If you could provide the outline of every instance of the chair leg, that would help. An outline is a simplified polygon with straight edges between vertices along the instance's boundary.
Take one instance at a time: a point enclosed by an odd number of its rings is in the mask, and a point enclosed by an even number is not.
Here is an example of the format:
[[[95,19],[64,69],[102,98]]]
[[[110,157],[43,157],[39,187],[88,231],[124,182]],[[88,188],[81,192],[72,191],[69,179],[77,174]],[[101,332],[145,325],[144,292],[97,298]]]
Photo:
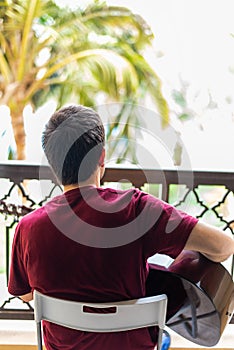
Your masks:
[[[159,328],[158,337],[157,350],[161,350],[162,341],[163,329]]]
[[[37,338],[38,346],[38,350],[43,350],[42,343],[42,333],[41,326],[41,322],[37,322],[36,324],[37,330]]]

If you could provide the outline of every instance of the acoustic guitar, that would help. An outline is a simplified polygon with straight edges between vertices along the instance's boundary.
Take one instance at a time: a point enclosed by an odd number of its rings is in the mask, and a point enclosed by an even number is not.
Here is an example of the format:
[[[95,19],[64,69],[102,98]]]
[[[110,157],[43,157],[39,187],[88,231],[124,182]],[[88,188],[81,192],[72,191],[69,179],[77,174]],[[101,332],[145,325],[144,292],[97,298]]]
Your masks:
[[[211,347],[218,343],[226,326],[230,322],[234,309],[234,284],[231,276],[222,264],[213,262],[196,252],[188,251],[184,251],[167,267],[149,263],[150,270],[146,285],[146,292],[147,296],[163,293],[167,294],[168,298],[168,308],[166,325],[181,336],[199,345]]]

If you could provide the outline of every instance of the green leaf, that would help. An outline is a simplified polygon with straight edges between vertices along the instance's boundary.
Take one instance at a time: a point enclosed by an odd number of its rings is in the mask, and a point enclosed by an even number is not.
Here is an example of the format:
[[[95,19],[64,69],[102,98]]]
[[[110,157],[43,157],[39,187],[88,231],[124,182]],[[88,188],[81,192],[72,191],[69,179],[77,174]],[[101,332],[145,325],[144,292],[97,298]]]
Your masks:
[[[179,114],[178,117],[181,121],[185,121],[192,118],[192,116],[190,114],[186,113],[181,113],[183,114]]]
[[[177,104],[182,107],[186,107],[186,102],[185,98],[181,92],[176,90],[173,90],[172,93],[172,97]]]

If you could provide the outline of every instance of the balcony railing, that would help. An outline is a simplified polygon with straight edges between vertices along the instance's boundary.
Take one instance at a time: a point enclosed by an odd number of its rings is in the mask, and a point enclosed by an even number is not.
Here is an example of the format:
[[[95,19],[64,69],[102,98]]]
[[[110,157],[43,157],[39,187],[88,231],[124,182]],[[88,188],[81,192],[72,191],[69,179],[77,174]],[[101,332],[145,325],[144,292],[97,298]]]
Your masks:
[[[107,168],[101,185],[107,185],[125,189],[134,186],[150,193],[203,220],[219,227],[226,231],[233,233],[234,223],[234,173],[230,172],[218,171],[160,170],[116,167],[117,168]],[[0,164],[0,239],[0,269],[5,275],[6,285],[8,280],[11,241],[14,233],[15,226],[22,216],[27,212],[28,208],[34,209],[42,205],[52,197],[62,191],[49,167],[36,164],[29,164],[21,161],[17,162],[10,161],[5,163]],[[5,301],[0,309],[0,318],[32,318],[33,311],[28,304],[25,310],[17,308],[7,308],[7,304],[11,303],[11,299]],[[232,257],[227,263],[226,267],[233,276],[234,272],[234,262]]]

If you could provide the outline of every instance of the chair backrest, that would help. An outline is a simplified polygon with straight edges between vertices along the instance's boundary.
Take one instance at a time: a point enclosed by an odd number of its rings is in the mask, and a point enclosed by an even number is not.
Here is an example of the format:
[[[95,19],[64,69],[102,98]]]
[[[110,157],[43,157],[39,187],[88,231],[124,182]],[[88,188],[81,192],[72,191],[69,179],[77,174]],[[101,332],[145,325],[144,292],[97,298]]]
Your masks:
[[[37,324],[38,349],[42,349],[41,320],[46,320],[66,327],[89,332],[111,332],[124,331],[156,325],[159,326],[159,331],[158,348],[160,349],[162,337],[162,331],[165,326],[166,313],[167,307],[167,297],[165,294],[137,299],[124,301],[103,303],[88,303],[65,300],[44,295],[34,290],[34,308],[35,320]],[[102,309],[106,309],[105,313],[101,313]]]

